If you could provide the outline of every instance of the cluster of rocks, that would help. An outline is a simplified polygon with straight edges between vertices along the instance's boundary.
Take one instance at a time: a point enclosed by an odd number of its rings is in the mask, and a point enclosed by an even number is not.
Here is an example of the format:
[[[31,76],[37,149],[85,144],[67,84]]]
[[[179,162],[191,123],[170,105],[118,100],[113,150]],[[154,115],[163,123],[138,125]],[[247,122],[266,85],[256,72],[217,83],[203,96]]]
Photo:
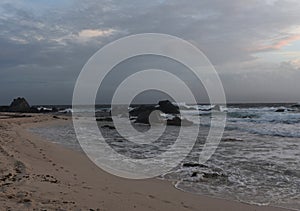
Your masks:
[[[25,98],[19,97],[15,99],[14,99],[10,105],[8,106],[0,106],[0,112],[7,112],[24,113],[45,113],[54,112],[58,112],[58,109],[55,107],[45,109],[45,108],[38,109],[37,107],[31,106],[29,104]]]
[[[275,112],[279,112],[294,111],[299,111],[300,109],[300,104],[298,103],[296,104],[294,104],[290,106],[287,108],[284,107],[276,109]]]
[[[283,108],[280,108],[275,111],[276,112],[285,112],[287,110]]]
[[[291,106],[293,108],[300,109],[300,103],[296,104],[295,104]]]
[[[131,119],[135,119],[135,123],[149,124],[156,123],[160,124],[163,123],[168,125],[179,126],[189,126],[193,124],[194,123],[186,119],[182,119],[180,116],[180,111],[178,106],[174,104],[167,100],[163,100],[165,101],[161,101],[156,105],[142,105],[133,109],[129,112],[129,115]],[[168,114],[172,116],[171,118],[167,119],[163,119],[161,114]]]

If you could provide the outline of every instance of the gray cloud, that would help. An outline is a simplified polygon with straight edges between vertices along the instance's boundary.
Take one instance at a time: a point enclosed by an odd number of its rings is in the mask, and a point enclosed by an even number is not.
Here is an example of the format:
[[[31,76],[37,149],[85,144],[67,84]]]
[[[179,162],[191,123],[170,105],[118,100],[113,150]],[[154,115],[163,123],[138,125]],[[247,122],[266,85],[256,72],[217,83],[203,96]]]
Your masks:
[[[297,93],[300,72],[298,68],[291,65],[289,60],[284,63],[273,61],[272,63],[262,62],[257,58],[256,52],[275,50],[271,46],[294,35],[292,29],[300,24],[300,3],[294,0],[266,1],[248,0],[244,1],[234,0],[223,1],[219,0],[214,1],[208,0],[195,1],[161,0],[148,1],[144,0],[106,1],[94,1],[90,0],[76,1],[58,1],[38,3],[30,0],[26,1],[1,1],[0,6],[0,44],[1,48],[0,57],[0,104],[6,104],[15,96],[22,95],[27,96],[32,103],[42,104],[53,103],[71,103],[72,91],[76,79],[85,62],[102,46],[118,38],[131,34],[150,32],[171,34],[190,41],[202,50],[214,64],[223,81],[227,96],[232,101],[254,100],[259,101],[300,101],[300,97]]]

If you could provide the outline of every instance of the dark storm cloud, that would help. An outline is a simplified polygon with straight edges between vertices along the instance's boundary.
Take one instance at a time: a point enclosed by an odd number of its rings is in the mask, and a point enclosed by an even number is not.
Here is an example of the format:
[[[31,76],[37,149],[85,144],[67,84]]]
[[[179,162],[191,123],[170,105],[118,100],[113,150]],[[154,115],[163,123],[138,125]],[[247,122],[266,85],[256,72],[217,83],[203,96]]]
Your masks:
[[[261,62],[255,53],[263,51],[280,50],[275,48],[278,43],[288,44],[289,38],[295,36],[295,28],[300,25],[300,5],[298,1],[276,0],[260,1],[249,0],[241,1],[236,0],[220,1],[203,0],[199,1],[159,0],[150,1],[142,0],[106,1],[85,0],[81,1],[36,1],[32,0],[22,1],[1,1],[0,6],[0,44],[1,48],[0,57],[0,104],[8,103],[14,96],[23,95],[28,97],[34,103],[70,103],[75,80],[86,61],[102,46],[118,38],[131,34],[150,32],[171,34],[190,41],[202,50],[216,67],[217,71],[221,73],[228,98],[233,101],[238,101],[246,99],[261,101],[284,100],[300,100],[295,90],[300,89],[295,81],[300,75],[298,67],[292,66],[288,67],[277,61]],[[262,89],[267,83],[268,89]],[[245,82],[244,78],[250,79]]]

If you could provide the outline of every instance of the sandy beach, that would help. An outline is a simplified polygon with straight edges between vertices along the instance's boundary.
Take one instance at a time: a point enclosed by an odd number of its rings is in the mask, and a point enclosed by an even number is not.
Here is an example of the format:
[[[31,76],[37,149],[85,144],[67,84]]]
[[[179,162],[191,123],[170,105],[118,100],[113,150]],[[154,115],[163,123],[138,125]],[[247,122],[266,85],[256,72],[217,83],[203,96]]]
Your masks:
[[[285,209],[264,206],[260,207],[241,203],[191,194],[175,189],[170,182],[155,179],[143,180],[129,180],[116,177],[103,171],[96,166],[82,153],[67,149],[60,145],[49,142],[29,133],[27,128],[44,124],[63,124],[67,121],[71,121],[70,118],[62,117],[55,119],[50,115],[37,115],[29,116],[0,114],[0,159],[1,163],[0,168],[0,202],[1,210],[142,210],[161,210],[165,211],[172,210],[203,210],[207,211],[230,210],[258,211],[262,210],[267,211],[277,211]]]

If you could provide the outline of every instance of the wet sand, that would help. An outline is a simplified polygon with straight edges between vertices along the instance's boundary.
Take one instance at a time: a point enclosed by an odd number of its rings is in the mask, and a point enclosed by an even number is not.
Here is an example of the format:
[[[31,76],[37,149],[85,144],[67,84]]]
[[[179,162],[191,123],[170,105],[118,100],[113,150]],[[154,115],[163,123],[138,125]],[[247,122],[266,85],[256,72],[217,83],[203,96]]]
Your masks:
[[[72,121],[67,117],[63,117],[55,118],[51,115],[12,115],[0,114],[0,204],[1,210],[104,210],[108,211],[123,210],[135,210],[139,211],[150,210],[172,211],[176,210],[221,211],[278,211],[286,209],[263,206],[255,206],[242,203],[192,194],[183,192],[174,188],[170,182],[156,179],[140,180],[131,180],[119,178],[109,174],[103,171],[96,166],[82,153],[68,149],[60,145],[52,143],[28,132],[27,128],[37,126],[48,124],[63,124],[67,121]]]

